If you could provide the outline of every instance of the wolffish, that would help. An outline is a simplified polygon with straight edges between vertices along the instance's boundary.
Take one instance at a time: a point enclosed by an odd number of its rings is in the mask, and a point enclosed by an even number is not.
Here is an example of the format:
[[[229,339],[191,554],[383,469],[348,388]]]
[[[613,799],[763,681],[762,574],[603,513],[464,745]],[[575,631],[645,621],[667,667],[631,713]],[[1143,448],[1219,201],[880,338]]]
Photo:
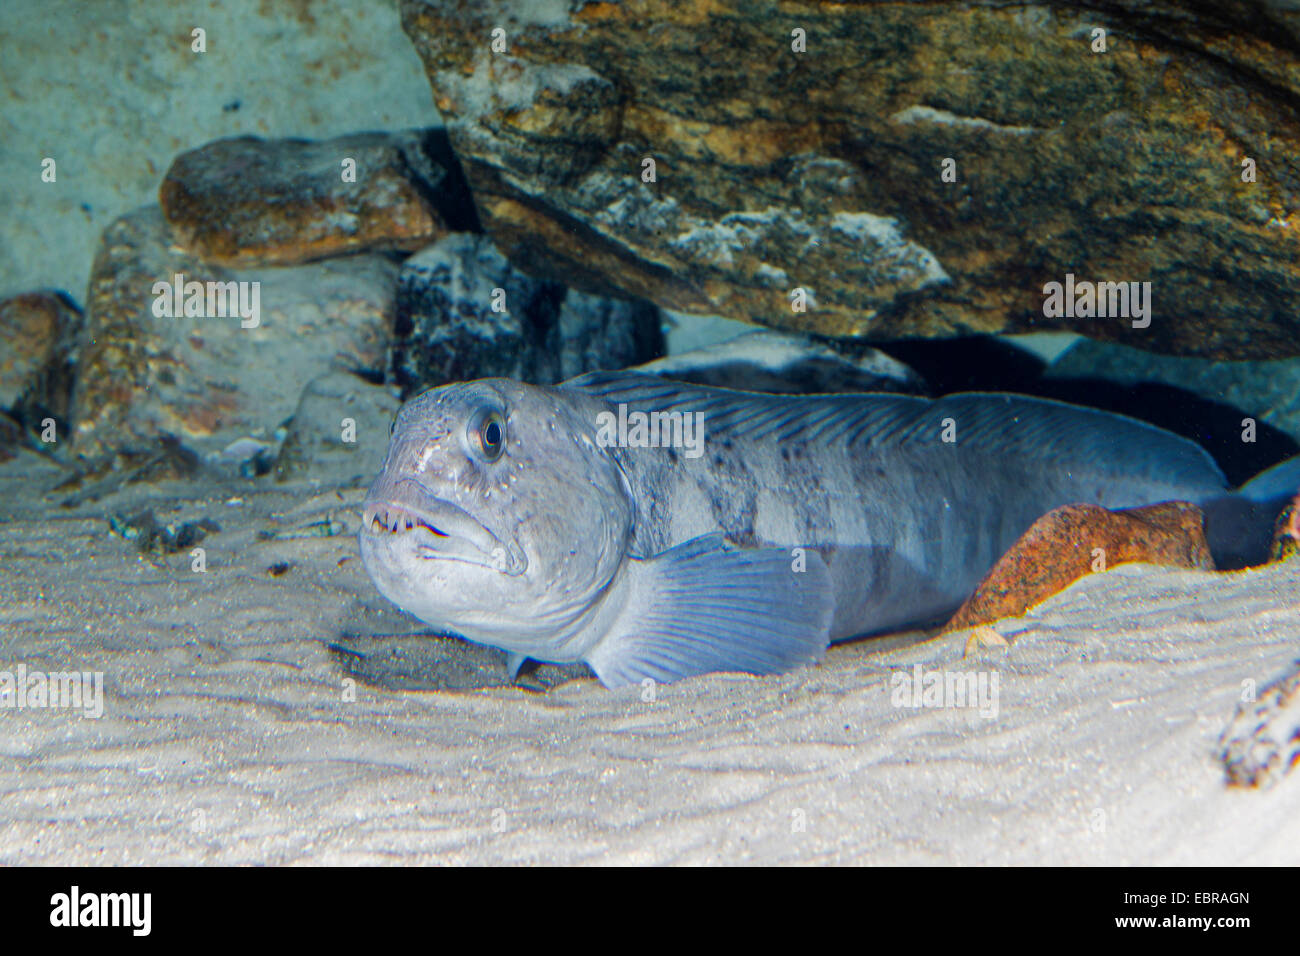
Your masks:
[[[513,673],[524,660],[587,663],[607,687],[726,670],[767,675],[818,660],[831,642],[932,622],[955,610],[1001,554],[1039,517],[1059,505],[1086,502],[1113,509],[1184,499],[1206,508],[1208,536],[1217,561],[1240,565],[1268,538],[1264,502],[1293,492],[1298,466],[1287,462],[1234,493],[1207,452],[1185,439],[1133,419],[1047,400],[1003,394],[966,393],[933,400],[887,394],[776,396],[689,385],[637,373],[594,373],[553,388],[492,379],[446,385],[413,397],[397,415],[387,457],[365,503],[359,547],[369,576],[385,596],[435,629],[506,650]],[[663,422],[698,421],[703,441],[685,448],[625,435],[611,442],[609,423],[639,412]]]

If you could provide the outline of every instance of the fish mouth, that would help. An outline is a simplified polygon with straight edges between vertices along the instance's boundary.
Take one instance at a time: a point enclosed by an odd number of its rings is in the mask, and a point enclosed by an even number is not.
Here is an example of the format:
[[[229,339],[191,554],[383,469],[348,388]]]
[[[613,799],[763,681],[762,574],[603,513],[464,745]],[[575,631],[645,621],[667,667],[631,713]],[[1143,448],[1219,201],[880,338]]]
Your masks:
[[[420,487],[413,496],[407,489],[399,489],[405,493],[369,498],[363,504],[361,534],[380,539],[412,535],[419,558],[454,560],[481,565],[513,575],[521,574],[526,568],[526,559],[515,549],[504,545],[495,535],[463,509],[453,503],[430,496]],[[419,505],[406,499],[419,496]]]

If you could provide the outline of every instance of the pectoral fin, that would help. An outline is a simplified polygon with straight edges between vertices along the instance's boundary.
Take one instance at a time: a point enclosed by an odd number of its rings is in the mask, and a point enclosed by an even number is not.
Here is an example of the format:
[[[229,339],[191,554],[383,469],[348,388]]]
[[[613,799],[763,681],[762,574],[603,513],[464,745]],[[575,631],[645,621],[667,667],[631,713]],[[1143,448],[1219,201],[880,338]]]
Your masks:
[[[520,671],[528,659],[526,655],[511,652],[507,652],[506,668],[508,677],[511,683],[516,682]]]
[[[819,554],[809,549],[798,563],[789,549],[777,548],[741,549],[726,545],[721,534],[694,539],[648,560],[632,560],[624,571],[631,576],[625,604],[607,633],[586,659],[608,688],[637,683],[647,678],[663,682],[716,671],[738,671],[759,674],[777,673],[820,659],[828,644],[834,601],[828,569]]]

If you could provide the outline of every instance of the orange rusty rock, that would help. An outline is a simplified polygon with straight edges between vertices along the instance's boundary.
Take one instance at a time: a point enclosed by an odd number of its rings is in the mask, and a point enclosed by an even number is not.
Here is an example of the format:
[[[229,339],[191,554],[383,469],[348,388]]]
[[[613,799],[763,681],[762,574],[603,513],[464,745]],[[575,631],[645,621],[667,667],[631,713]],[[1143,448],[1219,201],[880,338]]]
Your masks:
[[[969,598],[942,630],[942,634],[1020,615],[1085,575],[1126,563],[1141,562],[1176,568],[1214,569],[1205,535],[1203,515],[1197,505],[1177,501],[1116,511],[1089,504],[1066,505],[1053,510],[1035,522],[996,563]]]

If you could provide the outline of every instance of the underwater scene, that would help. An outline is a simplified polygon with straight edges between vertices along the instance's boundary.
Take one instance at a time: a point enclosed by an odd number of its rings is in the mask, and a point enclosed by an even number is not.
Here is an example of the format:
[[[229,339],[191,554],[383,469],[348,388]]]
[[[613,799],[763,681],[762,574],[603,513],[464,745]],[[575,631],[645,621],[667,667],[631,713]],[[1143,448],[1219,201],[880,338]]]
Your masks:
[[[588,0],[5,0],[0,13],[0,650],[0,864],[754,864],[1276,865],[1300,860],[1300,5],[1284,0],[1029,4]]]

